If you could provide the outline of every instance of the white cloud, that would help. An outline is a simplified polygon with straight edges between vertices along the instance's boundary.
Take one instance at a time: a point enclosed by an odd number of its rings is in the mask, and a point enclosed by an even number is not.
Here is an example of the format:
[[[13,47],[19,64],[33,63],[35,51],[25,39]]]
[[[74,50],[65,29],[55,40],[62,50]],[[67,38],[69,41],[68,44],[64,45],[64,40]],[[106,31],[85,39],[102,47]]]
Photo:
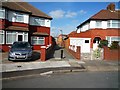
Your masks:
[[[79,13],[81,14],[85,14],[88,13],[84,10],[80,10]]]
[[[50,16],[52,16],[54,18],[62,18],[64,16],[65,12],[62,10],[57,10],[49,12]]]
[[[77,16],[77,13],[75,12],[68,11],[65,16],[68,18],[71,18]]]
[[[85,14],[88,13],[84,10],[76,11],[77,12],[71,11],[66,11],[59,9],[58,10],[54,10],[50,12],[49,13],[50,17],[51,15],[52,17],[57,19],[65,17],[66,18],[72,18],[76,16]]]

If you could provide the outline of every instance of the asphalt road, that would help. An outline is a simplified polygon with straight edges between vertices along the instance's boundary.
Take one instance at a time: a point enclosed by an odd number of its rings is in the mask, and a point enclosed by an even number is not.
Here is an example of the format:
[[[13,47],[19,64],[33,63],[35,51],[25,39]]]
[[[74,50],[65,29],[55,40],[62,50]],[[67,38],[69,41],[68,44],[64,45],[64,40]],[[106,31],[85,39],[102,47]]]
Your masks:
[[[38,75],[25,77],[14,78],[10,78],[5,80],[2,80],[2,88],[118,88],[119,83],[118,80],[118,72],[76,72],[72,73],[66,73],[58,74],[46,75],[42,76]]]

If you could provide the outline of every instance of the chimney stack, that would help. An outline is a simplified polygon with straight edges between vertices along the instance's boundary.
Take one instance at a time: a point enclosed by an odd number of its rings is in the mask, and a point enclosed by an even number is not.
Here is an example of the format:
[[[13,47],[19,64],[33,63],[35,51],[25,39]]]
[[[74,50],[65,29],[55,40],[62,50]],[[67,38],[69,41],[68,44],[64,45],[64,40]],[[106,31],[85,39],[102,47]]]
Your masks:
[[[107,10],[114,11],[115,11],[115,4],[113,3],[111,3],[107,6]]]

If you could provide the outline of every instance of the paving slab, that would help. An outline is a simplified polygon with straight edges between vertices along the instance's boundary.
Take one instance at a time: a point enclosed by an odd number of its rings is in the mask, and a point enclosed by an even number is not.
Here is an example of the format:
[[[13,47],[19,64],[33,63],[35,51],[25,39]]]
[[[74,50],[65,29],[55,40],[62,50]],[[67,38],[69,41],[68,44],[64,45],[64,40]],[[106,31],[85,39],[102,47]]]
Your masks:
[[[2,68],[0,72],[7,72],[16,71],[29,70],[36,69],[47,68],[51,68],[64,67],[70,67],[70,64],[68,62],[64,61],[47,61],[43,62],[27,62],[15,63],[11,63],[7,64],[9,63],[5,64],[0,64],[0,68]]]

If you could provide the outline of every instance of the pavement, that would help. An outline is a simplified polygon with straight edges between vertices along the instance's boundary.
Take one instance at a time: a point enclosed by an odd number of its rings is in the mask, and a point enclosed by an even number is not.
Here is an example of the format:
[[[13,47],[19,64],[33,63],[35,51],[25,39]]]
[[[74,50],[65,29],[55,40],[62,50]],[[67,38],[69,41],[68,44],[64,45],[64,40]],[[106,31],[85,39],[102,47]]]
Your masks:
[[[1,61],[3,61],[0,64],[0,72],[3,73],[17,72],[28,71],[33,71],[33,70],[37,72],[37,71],[42,70],[41,74],[46,74],[62,72],[70,72],[87,71],[118,71],[119,69],[119,65],[120,63],[118,61],[114,61],[98,60],[77,60],[68,52],[64,48],[64,58],[62,59],[61,60],[60,55],[61,49],[56,49],[54,53],[54,58],[50,58],[49,60],[43,62],[42,60],[41,62],[39,58],[36,58],[35,60],[28,62],[20,62],[22,61],[16,62],[8,61],[6,55],[7,57],[7,53],[1,53],[0,54],[2,54],[2,60],[0,60]],[[35,55],[39,54],[40,53],[36,53]]]

